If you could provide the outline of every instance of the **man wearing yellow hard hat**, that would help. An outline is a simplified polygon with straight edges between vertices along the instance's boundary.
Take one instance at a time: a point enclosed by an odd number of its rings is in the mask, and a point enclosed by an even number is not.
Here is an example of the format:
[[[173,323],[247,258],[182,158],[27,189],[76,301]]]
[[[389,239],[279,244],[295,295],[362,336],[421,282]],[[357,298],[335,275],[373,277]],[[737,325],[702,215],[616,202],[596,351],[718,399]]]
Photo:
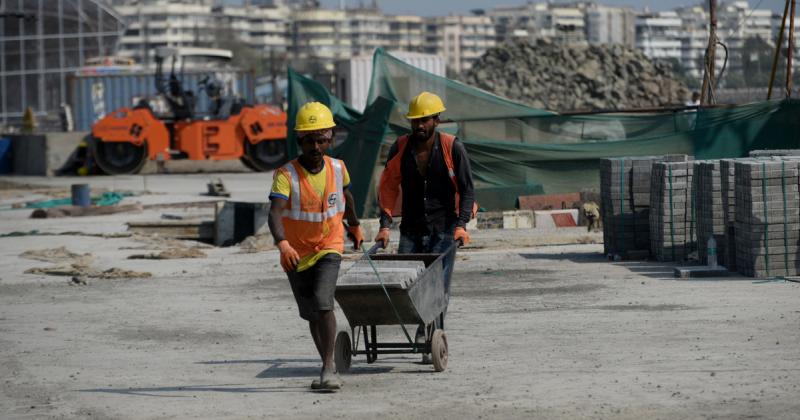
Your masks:
[[[276,170],[270,195],[271,205],[268,220],[271,233],[280,251],[280,263],[287,275],[302,318],[308,321],[312,337],[323,364],[319,379],[315,379],[310,386],[314,389],[337,390],[343,385],[335,373],[333,358],[336,329],[336,321],[334,313],[334,294],[344,245],[345,227],[342,219],[347,218],[348,225],[346,229],[356,248],[360,247],[363,237],[354,208],[354,198],[349,190],[350,178],[343,161],[326,156],[326,150],[332,146],[334,121],[330,108],[318,102],[310,102],[302,106],[297,113],[295,127],[298,145],[303,154]]]
[[[440,120],[439,115],[446,110],[440,97],[430,92],[422,92],[410,101],[407,116],[411,125],[411,134],[399,137],[390,149],[386,165],[380,180],[379,191],[379,203],[381,211],[380,230],[374,241],[389,242],[389,230],[393,217],[402,215],[398,253],[443,253],[456,241],[466,244],[470,239],[465,227],[473,216],[476,208],[473,183],[468,156],[462,143],[454,136],[437,130]],[[454,260],[445,260],[445,271],[444,275],[446,296],[449,296],[449,284]],[[421,325],[417,332],[417,342],[425,342],[425,327]],[[422,361],[430,361],[425,354]]]

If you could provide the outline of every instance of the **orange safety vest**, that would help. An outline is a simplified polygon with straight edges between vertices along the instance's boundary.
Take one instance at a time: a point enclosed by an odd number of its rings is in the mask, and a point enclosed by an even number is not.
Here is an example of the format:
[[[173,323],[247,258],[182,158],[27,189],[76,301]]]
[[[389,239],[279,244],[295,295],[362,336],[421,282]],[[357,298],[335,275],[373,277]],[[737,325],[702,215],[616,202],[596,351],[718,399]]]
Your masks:
[[[397,138],[397,152],[395,156],[387,162],[386,166],[381,176],[378,193],[379,199],[379,204],[382,210],[391,217],[401,216],[402,202],[402,189],[401,185],[402,181],[401,164],[403,154],[408,142],[409,136],[405,135]],[[442,153],[449,176],[455,190],[455,213],[459,214],[459,208],[460,197],[454,167],[452,152],[453,145],[456,137],[447,133],[439,132],[440,141]],[[477,200],[473,204],[471,218],[474,218],[478,208]]]
[[[344,249],[344,234],[343,219],[345,208],[345,200],[343,192],[344,164],[340,160],[324,156],[326,176],[326,183],[323,197],[319,197],[310,183],[297,159],[292,160],[279,169],[287,176],[291,183],[291,191],[287,206],[283,209],[282,219],[286,239],[289,243],[298,253],[301,258],[325,249],[330,249],[342,253]]]

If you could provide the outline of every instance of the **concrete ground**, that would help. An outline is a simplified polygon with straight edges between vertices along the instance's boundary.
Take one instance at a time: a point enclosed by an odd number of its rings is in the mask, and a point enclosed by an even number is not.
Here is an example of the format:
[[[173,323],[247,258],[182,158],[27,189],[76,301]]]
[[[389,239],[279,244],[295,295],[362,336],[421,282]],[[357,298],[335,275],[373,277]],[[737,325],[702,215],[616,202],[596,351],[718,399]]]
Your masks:
[[[335,395],[309,391],[320,365],[306,327],[299,317],[275,250],[243,254],[239,248],[202,248],[205,258],[168,260],[131,260],[128,256],[177,246],[161,238],[99,234],[124,232],[127,219],[158,219],[164,210],[71,219],[29,219],[30,210],[1,210],[0,235],[35,230],[46,235],[0,237],[0,412],[3,418],[398,418],[640,418],[800,419],[800,283],[758,283],[742,277],[708,280],[675,280],[670,265],[651,262],[608,262],[602,255],[602,245],[591,243],[598,237],[574,230],[555,232],[485,230],[473,232],[474,246],[458,252],[447,324],[450,358],[446,372],[437,373],[411,356],[385,356],[368,365],[363,356],[355,356],[351,373],[341,376],[346,386]],[[153,274],[148,278],[88,278],[86,286],[73,283],[71,277],[23,273],[27,270],[66,262],[45,262],[19,256],[26,251],[62,247],[76,254],[92,253],[92,269],[119,268]],[[158,193],[130,198],[125,201],[157,202],[199,199],[209,175],[158,176],[145,188]],[[254,174],[224,174],[223,178],[234,195],[264,197],[271,176]],[[0,206],[46,195],[47,191],[8,190],[0,191]],[[25,182],[62,188],[77,179],[25,178]],[[392,340],[403,338],[398,328],[383,328],[378,336]],[[143,185],[143,177],[126,177],[123,182]],[[120,182],[96,177],[91,184]],[[347,255],[343,270],[358,256]],[[571,245],[543,245],[539,243],[576,243]],[[0,178],[19,183],[21,178]]]

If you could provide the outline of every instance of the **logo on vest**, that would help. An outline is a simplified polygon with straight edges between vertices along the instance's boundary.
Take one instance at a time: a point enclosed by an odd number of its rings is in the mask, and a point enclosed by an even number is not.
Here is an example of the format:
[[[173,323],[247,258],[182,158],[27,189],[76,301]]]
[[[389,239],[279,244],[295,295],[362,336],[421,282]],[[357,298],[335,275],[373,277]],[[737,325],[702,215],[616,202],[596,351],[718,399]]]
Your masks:
[[[337,199],[337,193],[331,193],[328,198],[327,202],[328,202],[329,207],[334,207],[336,203]]]

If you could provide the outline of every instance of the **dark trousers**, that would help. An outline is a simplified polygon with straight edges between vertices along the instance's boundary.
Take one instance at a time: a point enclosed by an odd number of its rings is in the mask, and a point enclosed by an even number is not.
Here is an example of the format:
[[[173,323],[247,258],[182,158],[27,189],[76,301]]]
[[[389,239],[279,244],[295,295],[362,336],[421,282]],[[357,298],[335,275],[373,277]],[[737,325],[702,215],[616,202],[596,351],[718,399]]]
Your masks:
[[[415,233],[401,232],[398,248],[398,254],[419,253],[444,253],[453,243],[453,233],[456,226],[453,224],[444,230],[431,232]],[[441,323],[443,323],[449,301],[450,281],[454,264],[454,254],[445,258],[444,265],[445,307],[442,316]],[[421,337],[425,337],[425,326],[421,324],[418,328],[416,334],[418,342]],[[444,325],[436,325],[441,329]]]

